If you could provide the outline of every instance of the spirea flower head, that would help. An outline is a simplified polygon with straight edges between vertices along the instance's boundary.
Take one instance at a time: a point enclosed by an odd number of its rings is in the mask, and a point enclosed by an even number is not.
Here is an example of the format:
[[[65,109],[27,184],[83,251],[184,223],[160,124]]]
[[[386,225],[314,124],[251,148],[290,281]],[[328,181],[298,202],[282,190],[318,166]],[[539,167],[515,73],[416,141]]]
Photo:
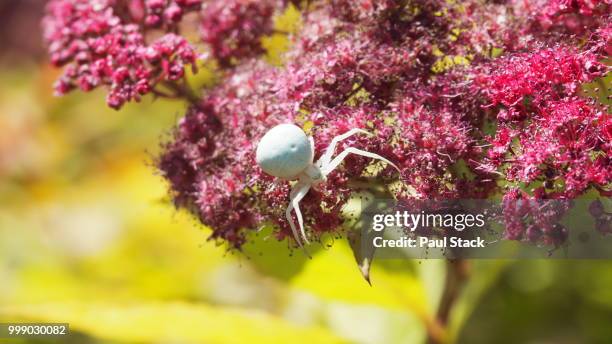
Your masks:
[[[610,159],[610,146],[606,131],[610,116],[603,107],[597,106],[592,101],[579,97],[580,85],[603,75],[608,68],[597,60],[597,55],[587,52],[578,53],[567,47],[559,47],[552,49],[545,49],[530,53],[523,53],[496,60],[494,66],[495,70],[483,76],[487,95],[493,105],[501,106],[497,116],[498,126],[496,137],[491,140],[493,146],[488,157],[495,166],[504,166],[507,179],[513,181],[530,182],[545,180],[552,194],[558,197],[567,196],[572,198],[578,196],[591,186],[597,189],[606,188],[612,179],[612,167]],[[564,182],[562,188],[555,187],[560,180]]]
[[[274,225],[279,240],[292,235],[285,213],[292,184],[267,175],[254,163],[257,143],[269,129],[281,123],[295,123],[315,139],[315,159],[319,158],[334,137],[356,127],[374,135],[351,137],[337,146],[337,152],[349,146],[371,152],[394,162],[401,171],[363,157],[350,158],[328,175],[327,180],[308,192],[300,204],[308,232],[314,237],[342,230],[343,208],[356,190],[369,185],[404,204],[423,199],[489,198],[501,194],[506,203],[506,238],[557,246],[567,237],[567,230],[553,224],[567,208],[558,206],[555,211],[538,211],[529,200],[572,200],[590,191],[609,196],[612,179],[611,154],[612,121],[608,108],[598,100],[585,96],[583,86],[606,76],[610,68],[603,61],[611,50],[610,1],[470,1],[452,2],[444,0],[316,1],[233,0],[229,1],[101,1],[52,0],[43,24],[53,64],[67,67],[57,86],[61,94],[77,87],[87,90],[104,84],[110,88],[109,103],[115,107],[148,93],[161,94],[156,87],[164,84],[191,102],[186,114],[180,121],[157,164],[170,185],[175,205],[188,209],[213,231],[212,237],[240,248],[249,233],[265,224]],[[301,24],[297,34],[284,33],[291,45],[283,56],[282,67],[265,63],[262,38],[275,33],[274,18],[290,3],[300,10]],[[184,66],[194,66],[199,52],[219,67],[219,83],[189,95],[181,92]],[[186,42],[179,25],[186,11],[198,12],[199,42]],[[159,39],[148,39],[151,29],[163,31]],[[526,223],[514,215],[530,214],[535,220]],[[192,48],[204,42],[202,52]]]
[[[141,96],[155,91],[156,85],[182,78],[186,66],[196,67],[197,54],[190,44],[182,37],[173,33],[167,33],[148,44],[143,28],[130,12],[124,13],[123,2],[112,0],[98,0],[86,2],[75,0],[51,0],[47,6],[47,15],[43,21],[44,33],[52,63],[57,66],[66,66],[63,76],[56,83],[56,93],[62,95],[76,88],[89,91],[100,86],[107,86],[109,90],[107,102],[110,107],[119,108],[127,101],[140,100]]]
[[[201,28],[202,40],[210,45],[211,53],[223,67],[234,65],[236,61],[258,55],[264,52],[261,42],[261,38],[272,33],[273,28],[272,15],[274,14],[275,6],[274,0],[214,0],[206,2],[202,15]]]
[[[159,27],[163,26],[167,28],[176,28],[176,25],[184,18],[182,17],[188,13],[200,10],[202,4],[202,0],[139,0],[130,2],[132,14],[136,14],[134,18],[140,21],[144,21],[145,25],[152,27]]]

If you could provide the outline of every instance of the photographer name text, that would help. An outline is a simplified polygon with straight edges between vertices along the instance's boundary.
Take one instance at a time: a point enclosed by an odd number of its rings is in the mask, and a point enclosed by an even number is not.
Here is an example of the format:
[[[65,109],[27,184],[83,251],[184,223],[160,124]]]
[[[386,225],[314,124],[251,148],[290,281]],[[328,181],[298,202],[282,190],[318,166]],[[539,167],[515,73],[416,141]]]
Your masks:
[[[414,237],[407,237],[406,236],[396,239],[385,239],[381,237],[377,237],[373,239],[373,246],[377,248],[455,248],[485,248],[485,240],[479,237],[468,239],[456,237],[447,237],[436,239],[434,239],[422,236]]]

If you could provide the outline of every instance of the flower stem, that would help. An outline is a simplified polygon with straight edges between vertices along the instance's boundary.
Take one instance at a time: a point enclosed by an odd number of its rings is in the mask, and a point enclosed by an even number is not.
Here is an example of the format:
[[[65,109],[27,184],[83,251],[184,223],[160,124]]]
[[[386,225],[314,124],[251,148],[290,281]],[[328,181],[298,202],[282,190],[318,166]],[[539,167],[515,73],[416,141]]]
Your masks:
[[[467,261],[463,259],[448,259],[446,262],[447,268],[442,297],[436,314],[436,323],[442,328],[447,329],[448,327],[450,313],[469,277],[469,265]],[[448,332],[445,331],[444,336],[429,334],[427,343],[432,344],[440,344],[449,342]]]

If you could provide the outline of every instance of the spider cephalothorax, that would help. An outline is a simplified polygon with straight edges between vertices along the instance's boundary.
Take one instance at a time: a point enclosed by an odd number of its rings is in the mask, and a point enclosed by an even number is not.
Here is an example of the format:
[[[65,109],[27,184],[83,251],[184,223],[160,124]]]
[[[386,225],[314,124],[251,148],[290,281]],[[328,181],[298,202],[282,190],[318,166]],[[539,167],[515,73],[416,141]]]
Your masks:
[[[309,242],[305,233],[302,215],[298,204],[308,192],[312,186],[325,181],[327,175],[340,165],[340,164],[350,153],[384,161],[399,170],[396,165],[379,155],[352,147],[347,148],[337,156],[332,159],[337,144],[341,141],[358,133],[370,135],[367,131],[355,128],[341,135],[335,136],[318,161],[314,162],[314,141],[312,137],[308,137],[301,128],[292,124],[282,124],[273,128],[266,133],[258,144],[256,154],[256,161],[263,171],[273,176],[286,180],[297,180],[296,184],[292,187],[290,195],[290,203],[286,210],[286,217],[291,227],[294,236],[297,243],[302,246],[302,240],[308,244]],[[294,208],[300,229],[299,234],[292,217],[291,213]]]

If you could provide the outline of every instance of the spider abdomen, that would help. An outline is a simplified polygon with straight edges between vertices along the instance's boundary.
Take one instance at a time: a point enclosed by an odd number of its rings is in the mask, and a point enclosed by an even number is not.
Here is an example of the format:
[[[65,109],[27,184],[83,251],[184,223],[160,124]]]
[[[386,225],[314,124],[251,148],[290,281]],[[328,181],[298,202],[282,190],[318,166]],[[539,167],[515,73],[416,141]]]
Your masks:
[[[278,178],[289,179],[294,178],[302,172],[308,165],[312,163],[313,154],[309,139],[301,128],[292,124],[280,124],[267,132],[262,138],[257,147],[256,154],[256,160],[258,165],[267,173]]]

